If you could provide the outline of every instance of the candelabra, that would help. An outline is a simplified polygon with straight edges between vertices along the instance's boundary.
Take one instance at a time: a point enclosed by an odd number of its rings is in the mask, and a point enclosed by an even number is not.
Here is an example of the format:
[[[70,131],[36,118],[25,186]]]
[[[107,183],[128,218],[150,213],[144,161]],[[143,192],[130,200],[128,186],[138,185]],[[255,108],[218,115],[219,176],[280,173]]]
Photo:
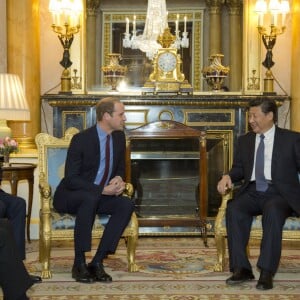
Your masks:
[[[80,29],[80,16],[83,10],[82,0],[50,0],[49,5],[49,10],[52,14],[53,18],[52,24],[51,26],[53,31],[58,34],[58,37],[63,47],[63,55],[60,64],[64,69],[61,76],[61,89],[60,93],[71,93],[71,76],[69,68],[72,64],[70,57],[70,49],[74,39],[74,35],[78,33]]]
[[[286,26],[285,25],[286,14],[289,12],[289,2],[286,0],[282,0],[281,2],[277,0],[270,0],[269,5],[263,0],[257,0],[256,3],[255,10],[258,15],[258,31],[262,38],[263,43],[266,49],[266,55],[265,60],[261,63],[267,70],[265,74],[264,83],[264,94],[275,94],[274,89],[274,79],[273,74],[271,70],[275,63],[273,60],[273,53],[272,51],[274,47],[276,42],[277,36],[282,34],[285,30]],[[268,30],[267,26],[264,26],[264,16],[268,14],[271,21]]]
[[[166,0],[148,0],[148,5],[145,26],[142,35],[137,35],[136,24],[136,17],[134,14],[132,25],[132,35],[129,31],[130,23],[129,18],[126,18],[126,30],[124,34],[123,43],[124,48],[140,49],[141,51],[146,53],[146,56],[152,60],[157,51],[161,46],[157,41],[158,37],[163,34],[165,29],[168,28],[168,13],[166,7]],[[175,34],[176,38],[174,42],[171,46],[173,48],[181,48],[179,47],[188,48],[189,46],[189,41],[187,29],[187,16],[184,17],[184,30],[180,38],[179,23],[179,16],[177,13],[177,17],[175,23]]]

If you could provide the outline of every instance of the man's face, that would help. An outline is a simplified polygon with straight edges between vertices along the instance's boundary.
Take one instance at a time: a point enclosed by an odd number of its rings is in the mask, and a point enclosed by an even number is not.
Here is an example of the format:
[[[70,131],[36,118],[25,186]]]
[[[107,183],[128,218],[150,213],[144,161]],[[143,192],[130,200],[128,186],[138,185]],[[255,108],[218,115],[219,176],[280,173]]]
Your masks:
[[[114,111],[111,116],[109,114],[107,121],[108,119],[108,124],[110,128],[112,131],[117,130],[123,130],[125,125],[126,118],[125,114],[124,105],[121,103],[116,103],[114,107]]]
[[[249,112],[249,119],[248,121],[252,129],[255,133],[263,133],[267,131],[273,126],[274,122],[273,117],[273,112],[270,112],[266,114],[262,112],[260,105],[255,107],[250,107]]]

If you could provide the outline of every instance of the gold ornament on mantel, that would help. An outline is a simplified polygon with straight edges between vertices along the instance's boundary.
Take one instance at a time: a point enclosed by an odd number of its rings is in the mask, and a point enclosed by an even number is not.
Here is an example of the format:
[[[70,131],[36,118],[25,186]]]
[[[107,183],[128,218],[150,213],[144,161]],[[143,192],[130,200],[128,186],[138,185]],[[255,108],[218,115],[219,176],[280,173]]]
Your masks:
[[[224,56],[223,54],[214,54],[209,57],[210,65],[208,66],[203,68],[202,72],[203,76],[210,88],[214,91],[218,91],[222,90],[222,85],[223,87],[224,80],[228,75],[230,68],[222,65],[221,60]]]
[[[177,48],[172,47],[172,45],[176,40],[176,36],[172,35],[169,28],[165,28],[163,34],[158,37],[157,42],[162,46],[157,51],[152,62],[153,70],[148,79],[145,83],[142,89],[142,94],[148,94],[169,93],[184,94],[182,93],[191,94],[193,91],[193,89],[189,82],[185,79],[185,75],[181,71],[182,60]]]
[[[102,67],[102,69],[104,76],[104,84],[109,84],[111,87],[111,91],[117,91],[117,87],[120,82],[125,76],[127,72],[127,67],[125,66],[121,66],[118,61],[122,58],[120,53],[110,53],[106,55],[106,56],[109,61],[108,65]]]

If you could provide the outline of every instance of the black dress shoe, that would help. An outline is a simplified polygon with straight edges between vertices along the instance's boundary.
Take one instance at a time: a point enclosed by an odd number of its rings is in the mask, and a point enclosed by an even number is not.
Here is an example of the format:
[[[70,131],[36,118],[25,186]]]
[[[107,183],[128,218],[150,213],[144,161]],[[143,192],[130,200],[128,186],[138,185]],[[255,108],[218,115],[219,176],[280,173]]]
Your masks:
[[[39,276],[33,275],[29,275],[31,279],[34,284],[39,283],[43,282],[42,281],[42,278]]]
[[[233,275],[226,280],[226,284],[231,285],[239,284],[245,282],[245,281],[249,281],[254,279],[254,275],[253,275],[252,271],[244,268],[239,268],[235,270],[234,269]]]
[[[85,263],[83,263],[79,265],[73,265],[72,272],[72,278],[74,278],[77,282],[86,283],[91,283],[95,282],[94,278],[93,277],[90,273]]]
[[[273,274],[270,272],[263,270],[261,270],[260,276],[256,286],[257,289],[261,290],[265,290],[272,289],[273,287]]]
[[[96,263],[98,264],[90,264],[88,265],[88,269],[90,273],[94,278],[96,281],[105,282],[107,283],[112,282],[112,277],[108,274],[106,273],[102,264],[100,263]]]

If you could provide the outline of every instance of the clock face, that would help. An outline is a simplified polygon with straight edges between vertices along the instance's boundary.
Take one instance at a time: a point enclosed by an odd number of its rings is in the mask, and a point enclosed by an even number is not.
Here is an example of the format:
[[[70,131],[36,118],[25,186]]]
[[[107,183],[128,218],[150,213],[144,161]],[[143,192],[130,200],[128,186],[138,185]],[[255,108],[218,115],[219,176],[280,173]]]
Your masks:
[[[176,67],[177,61],[176,57],[173,53],[169,52],[165,52],[165,53],[160,54],[158,58],[158,66],[162,71],[167,72],[173,71]]]

